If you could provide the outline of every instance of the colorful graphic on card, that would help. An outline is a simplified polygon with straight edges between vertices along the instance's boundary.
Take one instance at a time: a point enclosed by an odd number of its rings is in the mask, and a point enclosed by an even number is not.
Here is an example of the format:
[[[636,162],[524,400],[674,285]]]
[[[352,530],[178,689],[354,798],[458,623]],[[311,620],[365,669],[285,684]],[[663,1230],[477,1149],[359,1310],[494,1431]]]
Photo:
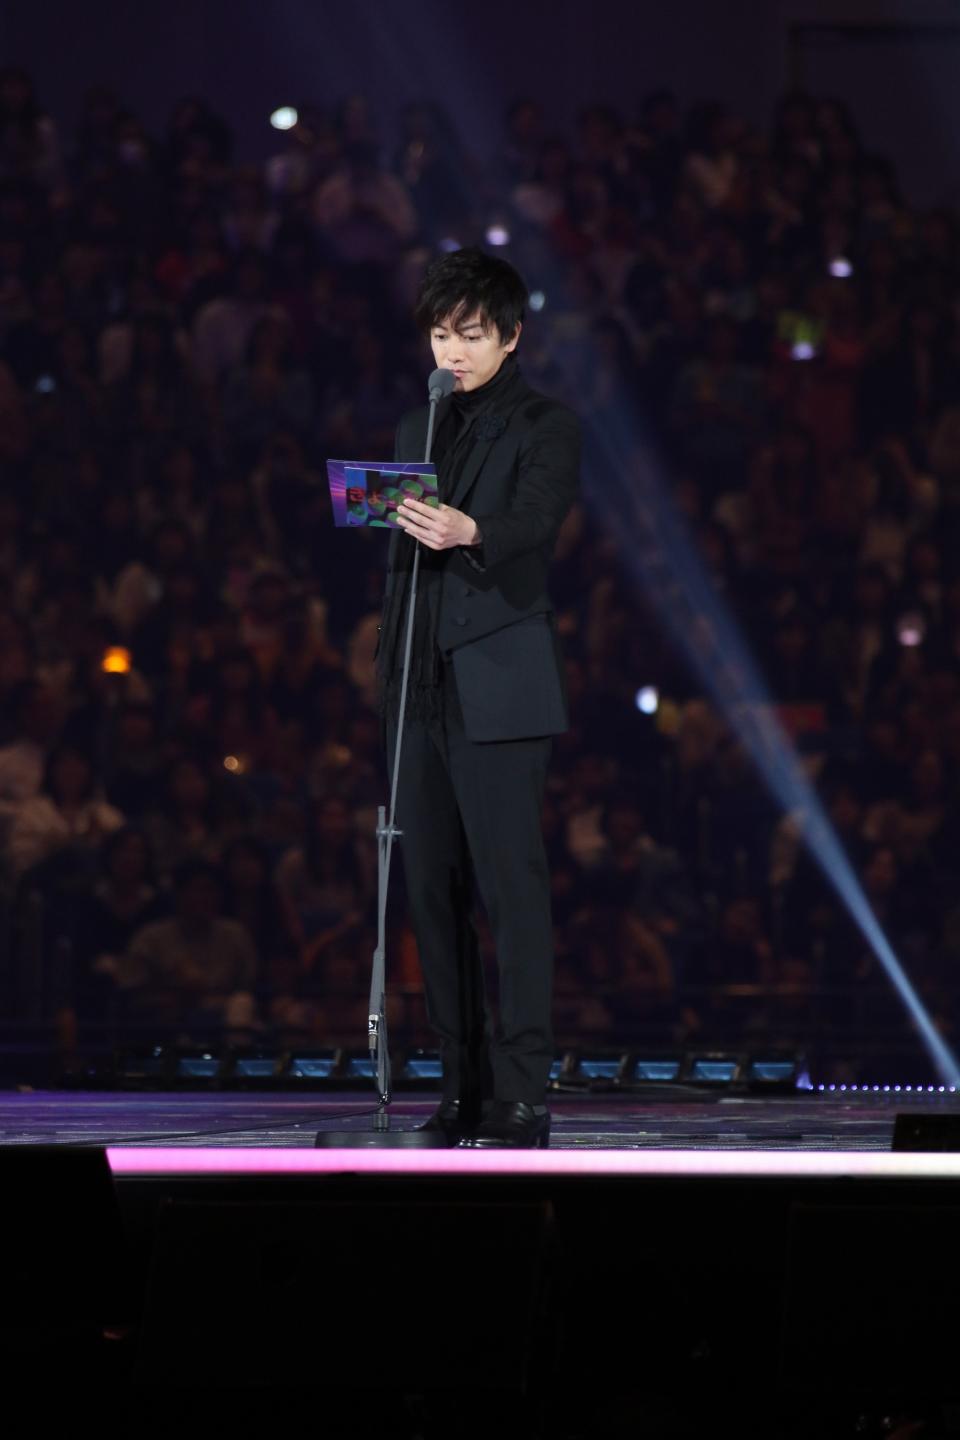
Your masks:
[[[439,506],[436,469],[433,464],[397,462],[376,462],[327,460],[327,471],[335,525],[339,527],[373,527],[397,529],[396,510],[400,500],[410,497],[435,508]]]

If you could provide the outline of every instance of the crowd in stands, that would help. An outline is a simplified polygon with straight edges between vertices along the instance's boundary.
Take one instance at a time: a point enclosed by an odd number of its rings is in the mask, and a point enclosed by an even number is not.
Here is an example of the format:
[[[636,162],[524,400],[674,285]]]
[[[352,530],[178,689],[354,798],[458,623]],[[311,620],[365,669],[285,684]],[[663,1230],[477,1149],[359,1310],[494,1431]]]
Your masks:
[[[510,105],[494,161],[465,153],[452,118],[432,103],[407,104],[385,134],[361,94],[330,108],[305,107],[262,168],[236,154],[229,121],[196,98],[176,103],[164,134],[150,133],[127,96],[91,88],[71,132],[60,133],[26,73],[0,74],[0,842],[6,940],[0,995],[7,1017],[31,1002],[75,1026],[107,1018],[184,1033],[213,1021],[233,1032],[362,1042],[376,921],[376,810],[388,797],[372,673],[385,563],[382,535],[333,529],[324,458],[391,455],[397,416],[422,400],[430,356],[409,317],[418,279],[437,248],[502,241],[534,293],[518,356],[528,380],[573,405],[588,425],[586,488],[560,534],[552,588],[567,657],[573,728],[556,740],[543,818],[553,877],[559,1035],[587,1044],[810,1041],[817,1026],[851,1034],[896,1012],[869,948],[755,772],[742,741],[689,673],[603,502],[611,477],[603,437],[627,425],[645,438],[716,590],[738,621],[885,931],[948,1032],[953,1021],[960,924],[957,833],[960,766],[960,254],[952,211],[914,211],[841,102],[789,94],[764,133],[724,106],[650,94],[631,112],[587,104],[568,134],[533,100]],[[423,1034],[417,965],[396,857],[387,940],[395,1022],[413,1039]]]

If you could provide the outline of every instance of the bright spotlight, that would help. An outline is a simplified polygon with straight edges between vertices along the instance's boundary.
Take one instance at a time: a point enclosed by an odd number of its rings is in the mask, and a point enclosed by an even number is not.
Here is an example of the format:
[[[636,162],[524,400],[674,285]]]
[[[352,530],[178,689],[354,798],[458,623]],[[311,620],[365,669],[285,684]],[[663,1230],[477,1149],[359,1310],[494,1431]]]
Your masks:
[[[659,690],[653,686],[644,686],[638,690],[635,698],[636,708],[645,715],[652,715],[657,712],[659,705]]]
[[[288,131],[295,127],[298,121],[298,113],[295,107],[289,106],[282,106],[273,111],[270,117],[270,123],[273,128],[282,131]]]
[[[853,273],[853,267],[851,261],[847,258],[843,256],[836,256],[831,259],[828,267],[830,275],[835,278],[850,278]]]
[[[900,644],[905,647],[914,648],[922,644],[926,634],[926,620],[921,612],[907,612],[898,619],[896,627],[897,637]]]
[[[533,290],[529,296],[529,305],[531,310],[535,312],[542,311],[546,304],[546,296],[542,290]]]
[[[510,234],[506,226],[501,223],[493,223],[486,229],[485,236],[488,244],[492,246],[498,247],[507,246],[510,242]]]

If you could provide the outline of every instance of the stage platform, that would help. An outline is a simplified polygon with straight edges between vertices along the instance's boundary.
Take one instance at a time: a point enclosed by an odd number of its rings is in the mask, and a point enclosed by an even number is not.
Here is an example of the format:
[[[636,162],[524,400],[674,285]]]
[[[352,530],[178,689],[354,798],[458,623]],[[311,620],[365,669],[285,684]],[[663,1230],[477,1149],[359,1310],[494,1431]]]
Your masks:
[[[346,1417],[326,1433],[460,1437],[496,1433],[578,1440],[616,1433],[723,1434],[871,1436],[863,1416],[960,1401],[953,1332],[960,1273],[960,1154],[892,1151],[896,1115],[960,1116],[960,1096],[928,1088],[782,1095],[712,1094],[673,1088],[643,1095],[555,1094],[551,1147],[539,1152],[314,1148],[318,1129],[368,1127],[374,1110],[369,1093],[32,1092],[0,1094],[0,1162],[10,1230],[6,1316],[35,1309],[38,1333],[53,1325],[56,1341],[31,1350],[0,1316],[0,1337],[17,1363],[70,1376],[98,1372],[112,1385],[312,1390],[324,1414]],[[436,1096],[410,1093],[391,1107],[394,1124],[414,1125],[432,1111]],[[86,1316],[87,1349],[66,1349],[60,1304]],[[354,1425],[359,1396],[379,1396],[377,1431]]]
[[[374,1170],[383,1163],[393,1174],[407,1166],[421,1174],[443,1163],[467,1174],[471,1163],[503,1164],[513,1172],[528,1166],[551,1173],[731,1173],[731,1156],[746,1174],[908,1173],[914,1163],[922,1172],[930,1157],[890,1156],[894,1119],[899,1112],[960,1114],[960,1095],[926,1087],[893,1087],[761,1096],[713,1094],[672,1086],[643,1095],[581,1094],[551,1096],[552,1136],[547,1152],[438,1153],[358,1154],[354,1151],[313,1154],[318,1130],[369,1131],[375,1106],[369,1093],[310,1094],[63,1091],[0,1093],[0,1145],[58,1145],[107,1147],[115,1174],[145,1173],[149,1164],[183,1173],[215,1165],[209,1153],[221,1149],[220,1173],[306,1173],[340,1168]],[[390,1111],[393,1128],[413,1128],[429,1115],[436,1103],[434,1095],[405,1096],[396,1099]],[[204,1160],[189,1161],[189,1150],[204,1151]],[[954,1164],[947,1155],[937,1163]]]

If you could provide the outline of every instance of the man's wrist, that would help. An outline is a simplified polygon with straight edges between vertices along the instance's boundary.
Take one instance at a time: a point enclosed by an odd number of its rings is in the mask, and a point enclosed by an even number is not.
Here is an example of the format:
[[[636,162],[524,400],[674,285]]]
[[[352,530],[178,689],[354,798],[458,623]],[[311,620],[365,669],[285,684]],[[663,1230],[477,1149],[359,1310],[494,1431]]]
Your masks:
[[[472,537],[466,542],[468,546],[473,547],[481,545],[483,540],[482,534],[476,520],[473,520],[473,528]]]

